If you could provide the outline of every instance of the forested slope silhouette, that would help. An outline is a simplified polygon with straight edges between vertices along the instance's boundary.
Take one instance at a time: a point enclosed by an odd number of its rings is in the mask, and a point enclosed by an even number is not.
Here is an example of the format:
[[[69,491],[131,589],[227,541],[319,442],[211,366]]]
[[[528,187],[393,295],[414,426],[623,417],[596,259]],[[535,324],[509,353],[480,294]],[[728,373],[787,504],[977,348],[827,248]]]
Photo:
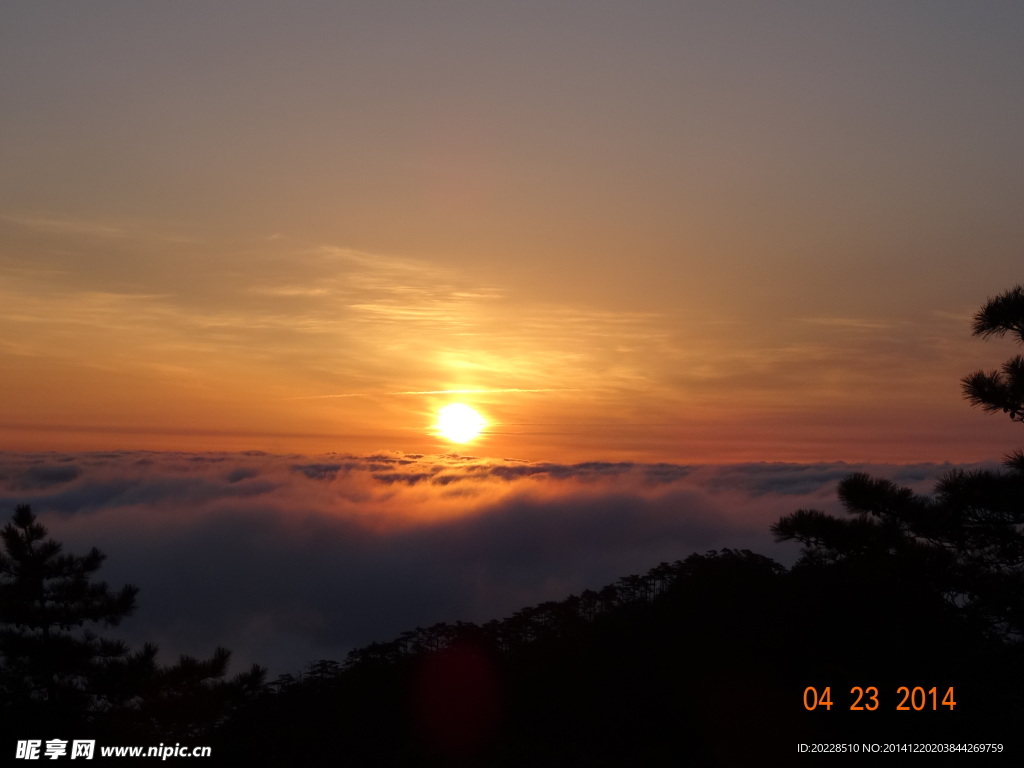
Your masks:
[[[1021,717],[1019,643],[991,635],[989,623],[959,609],[924,580],[890,581],[891,573],[873,574],[839,565],[804,562],[788,571],[771,559],[748,551],[722,550],[659,565],[642,575],[631,575],[601,589],[523,609],[500,622],[436,624],[352,651],[344,662],[317,661],[298,677],[281,678],[221,732],[233,751],[241,749],[265,756],[300,754],[307,764],[328,764],[341,754],[361,765],[671,765],[684,756],[692,765],[744,765],[768,751],[793,752],[796,743],[837,739],[879,742],[898,732],[904,740],[947,740],[950,735],[1006,742]],[[958,708],[924,712],[896,712],[898,686],[954,687]],[[875,712],[849,712],[852,686],[877,686],[886,706]],[[802,696],[806,686],[831,687],[835,708],[808,712]]]

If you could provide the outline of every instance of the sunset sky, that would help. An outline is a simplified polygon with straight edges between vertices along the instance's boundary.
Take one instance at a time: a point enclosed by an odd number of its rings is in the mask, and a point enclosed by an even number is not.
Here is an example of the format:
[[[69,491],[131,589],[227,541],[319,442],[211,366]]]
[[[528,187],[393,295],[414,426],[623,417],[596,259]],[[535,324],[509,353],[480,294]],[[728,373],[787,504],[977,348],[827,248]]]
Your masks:
[[[714,547],[748,547],[791,565],[797,549],[773,543],[768,526],[799,507],[839,512],[834,484],[853,470],[869,471],[926,492],[949,465],[996,461],[1021,444],[1020,426],[968,407],[958,380],[978,368],[992,370],[1017,351],[1010,340],[971,338],[970,317],[989,298],[1024,280],[1024,4],[1011,2],[312,2],[84,2],[0,2],[0,522],[25,502],[73,553],[97,546],[109,555],[103,579],[140,586],[140,613],[122,629],[133,645],[154,639],[165,653],[209,654],[219,644],[278,673],[434,621],[482,621]],[[487,424],[480,437],[456,444],[437,433],[438,410],[455,402],[473,407]]]
[[[1020,281],[1024,137],[1024,7],[1017,3],[621,2],[216,2],[94,2],[3,3],[0,30],[0,440],[10,450],[136,449],[445,452],[453,447],[431,432],[438,407],[457,400],[476,407],[490,426],[468,449],[480,455],[535,460],[735,461],[740,460],[966,461],[999,458],[1018,433],[962,402],[958,377],[1005,360],[1013,345],[970,339],[969,318],[985,299]]]

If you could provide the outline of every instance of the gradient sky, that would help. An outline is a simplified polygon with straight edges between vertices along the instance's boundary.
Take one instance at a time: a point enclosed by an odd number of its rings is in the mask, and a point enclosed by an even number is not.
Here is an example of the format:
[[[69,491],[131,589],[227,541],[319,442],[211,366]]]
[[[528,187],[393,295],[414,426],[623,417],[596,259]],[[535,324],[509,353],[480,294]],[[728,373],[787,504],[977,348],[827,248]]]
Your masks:
[[[287,2],[92,2],[0,3],[0,441],[15,450],[137,449],[442,452],[452,448],[429,432],[437,407],[457,399],[477,407],[493,426],[471,449],[481,455],[548,461],[970,461],[996,458],[1016,445],[1014,426],[970,410],[959,393],[959,376],[1003,362],[1013,345],[970,339],[969,318],[983,301],[1020,281],[1024,186],[1024,5],[1013,2]],[[466,394],[396,394],[453,389],[490,390]]]

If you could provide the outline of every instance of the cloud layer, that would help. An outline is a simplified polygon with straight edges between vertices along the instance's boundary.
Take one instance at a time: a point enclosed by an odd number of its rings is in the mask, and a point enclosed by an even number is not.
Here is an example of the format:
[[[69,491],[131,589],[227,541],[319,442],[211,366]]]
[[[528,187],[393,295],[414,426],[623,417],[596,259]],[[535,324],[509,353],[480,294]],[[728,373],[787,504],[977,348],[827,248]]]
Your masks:
[[[723,547],[750,548],[789,563],[796,551],[773,543],[767,527],[780,516],[806,505],[838,512],[833,486],[853,471],[869,471],[926,492],[948,465],[754,464],[716,466],[606,462],[563,464],[402,453],[301,455],[118,452],[66,454],[0,454],[0,509],[6,517],[18,503],[28,503],[68,551],[80,553],[95,545],[109,556],[100,576],[115,587],[127,582],[140,586],[139,612],[116,631],[134,644],[156,640],[169,662],[178,653],[207,654],[218,644],[232,648],[239,663],[260,662],[277,672],[292,671],[317,658],[341,658],[350,649],[419,625],[456,620],[482,621],[503,617],[520,607],[577,592],[694,552]]]

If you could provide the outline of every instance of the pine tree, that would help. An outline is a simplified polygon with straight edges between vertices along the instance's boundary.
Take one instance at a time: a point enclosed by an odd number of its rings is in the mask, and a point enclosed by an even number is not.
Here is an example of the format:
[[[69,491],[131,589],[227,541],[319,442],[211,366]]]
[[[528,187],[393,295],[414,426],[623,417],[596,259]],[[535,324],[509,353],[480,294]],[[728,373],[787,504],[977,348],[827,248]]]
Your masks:
[[[133,653],[124,642],[98,636],[97,627],[115,627],[135,611],[138,588],[129,584],[116,591],[94,578],[106,557],[94,547],[85,556],[67,555],[25,504],[21,506],[0,533],[4,551],[0,552],[0,716],[8,726],[20,728],[25,737],[44,724],[52,737],[53,729],[91,727],[93,736],[98,732],[169,737],[173,734],[195,736],[215,726],[235,702],[261,688],[265,671],[257,666],[229,681],[223,680],[231,652],[219,647],[208,661],[185,656],[171,668],[158,665],[156,645],[148,644]]]
[[[977,371],[963,378],[962,383],[965,396],[972,404],[982,407],[986,412],[1005,412],[1012,420],[1024,422],[1024,357],[1017,355],[1005,362],[1001,370],[988,372]],[[1024,343],[1024,286],[1018,285],[1006,292],[989,300],[975,315],[972,328],[973,335],[985,338],[1010,334],[1016,337],[1018,341]]]
[[[1014,642],[1024,640],[1024,454],[1019,451],[1005,458],[1006,472],[953,470],[938,480],[932,496],[918,495],[889,481],[858,474],[845,478],[838,487],[838,496],[851,517],[840,519],[816,510],[800,510],[781,519],[771,528],[778,541],[795,540],[804,545],[800,566],[837,565],[860,574],[882,575],[891,584],[920,590],[921,595],[937,595],[995,639]],[[973,373],[961,379],[966,399],[988,412],[1006,412],[1014,421],[1024,421],[1024,357],[1015,356],[998,371]],[[974,317],[973,334],[982,337],[1011,333],[1024,343],[1024,286],[1018,286],[988,301]]]
[[[82,557],[64,553],[61,544],[47,537],[47,529],[37,521],[28,506],[18,506],[11,522],[0,531],[4,551],[0,553],[0,684],[8,710],[12,707],[20,717],[42,714],[59,722],[79,720],[92,706],[90,685],[112,661],[128,659],[129,650],[124,643],[96,636],[93,626],[115,626],[135,610],[136,587],[128,585],[115,592],[105,583],[91,581],[106,557],[95,547]]]

